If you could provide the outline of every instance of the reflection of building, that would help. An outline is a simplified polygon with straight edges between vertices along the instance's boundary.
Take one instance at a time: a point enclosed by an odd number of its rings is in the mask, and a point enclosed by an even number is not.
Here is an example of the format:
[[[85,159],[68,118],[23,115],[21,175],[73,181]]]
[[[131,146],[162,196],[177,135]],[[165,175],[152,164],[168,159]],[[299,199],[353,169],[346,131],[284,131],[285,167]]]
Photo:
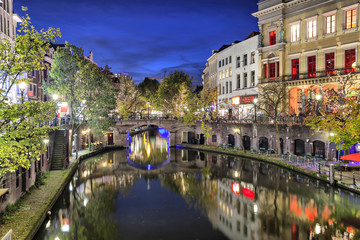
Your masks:
[[[260,231],[260,218],[257,216],[258,208],[253,198],[248,198],[250,197],[241,192],[242,189],[249,189],[248,184],[244,182],[238,183],[240,188],[240,192],[233,192],[233,186],[234,180],[224,178],[218,181],[218,196],[217,194],[218,202],[218,212],[217,225],[220,230],[230,239],[249,239],[253,240],[258,239],[262,239],[259,237]]]
[[[339,83],[333,79],[336,74],[344,75],[353,72],[358,73],[359,45],[359,2],[356,0],[334,1],[314,0],[310,1],[298,0],[283,1],[279,0],[267,0],[258,2],[258,11],[252,15],[257,17],[261,35],[259,47],[260,61],[260,75],[262,84],[284,81],[289,94],[289,100],[285,110],[291,114],[306,113],[306,103],[315,99],[315,94],[327,89],[338,91]],[[354,79],[359,79],[356,73]]]

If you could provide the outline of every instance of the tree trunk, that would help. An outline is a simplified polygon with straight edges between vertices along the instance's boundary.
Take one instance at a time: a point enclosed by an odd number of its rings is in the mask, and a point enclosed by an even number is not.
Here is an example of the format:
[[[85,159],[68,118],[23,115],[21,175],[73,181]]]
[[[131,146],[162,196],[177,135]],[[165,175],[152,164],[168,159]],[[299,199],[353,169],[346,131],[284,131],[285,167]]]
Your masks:
[[[278,124],[276,120],[275,121],[276,132],[277,146],[277,152],[280,157],[281,155],[281,144],[279,132]]]

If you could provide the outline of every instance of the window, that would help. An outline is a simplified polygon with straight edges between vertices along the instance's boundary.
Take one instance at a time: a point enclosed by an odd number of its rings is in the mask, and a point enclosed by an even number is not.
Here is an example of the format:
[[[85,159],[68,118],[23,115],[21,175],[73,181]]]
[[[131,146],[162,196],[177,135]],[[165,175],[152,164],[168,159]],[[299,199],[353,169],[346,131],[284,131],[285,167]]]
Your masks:
[[[220,70],[219,75],[219,80],[223,79],[222,78],[222,75]]]
[[[315,19],[311,20],[310,19],[307,23],[307,38],[310,39],[308,38],[313,38],[317,36],[317,20]]]
[[[250,64],[256,63],[255,62],[255,52],[251,52],[251,59]]]
[[[297,113],[301,112],[302,110],[302,91],[303,90],[299,89],[297,91]]]
[[[224,63],[224,58],[222,61],[222,66],[226,65]]]
[[[230,81],[230,93],[232,93],[232,81]]]
[[[217,136],[216,135],[212,135],[212,142],[216,142],[217,140]]]
[[[254,87],[255,85],[255,71],[251,71],[251,86]]]
[[[229,77],[232,77],[232,68],[230,66],[229,71]]]
[[[227,66],[228,62],[228,58],[225,59],[225,63]]]
[[[247,88],[247,73],[244,73],[244,79],[243,77],[244,81],[243,88]]]
[[[291,78],[294,79],[299,79],[299,59],[292,59],[291,64],[292,64],[291,67]]]
[[[229,65],[232,61],[232,56],[229,56]]]
[[[221,61],[219,61],[219,67],[221,67]]]
[[[354,62],[356,65],[356,53],[355,49],[347,49],[349,50],[345,50],[345,65],[344,63],[345,71],[346,73],[353,72],[355,71],[355,67],[353,67]]]
[[[228,94],[228,90],[229,90],[228,86],[228,82],[226,82],[226,94]]]
[[[264,68],[263,66],[264,70],[264,78],[267,78],[267,64],[263,64]]]
[[[273,31],[269,32],[269,45],[272,46],[270,45],[275,45],[276,43],[276,31]]]
[[[345,11],[345,29],[355,28],[356,27],[357,15],[357,10],[356,8],[354,9],[350,9],[352,10]]]
[[[300,23],[296,23],[296,24],[291,25],[291,42],[295,42],[300,40]]]
[[[246,66],[247,64],[247,54],[243,55],[243,66]]]
[[[327,34],[336,32],[335,31],[335,14],[327,16],[325,18],[325,33]]]
[[[240,66],[240,57],[237,57],[236,62],[236,67],[239,68]]]
[[[325,69],[326,75],[333,75],[335,74],[334,67],[334,52],[330,53],[326,53],[325,56]]]
[[[240,74],[237,74],[237,89],[241,88],[240,87],[240,83],[241,79],[240,78]]]
[[[229,77],[229,70],[230,69],[226,68],[225,73],[225,77]]]
[[[308,77],[316,77],[316,56],[309,56],[308,59],[308,64],[307,62],[308,68],[308,72],[307,70],[308,74],[307,73]]]
[[[276,66],[275,63],[269,63],[269,78],[275,78],[276,68],[275,70]]]
[[[37,86],[34,84],[29,84],[29,88],[28,95],[30,97],[35,97],[37,93],[36,89],[37,91]]]
[[[223,94],[225,94],[225,87],[223,85]]]
[[[225,77],[225,70],[222,70],[222,79],[226,78]]]

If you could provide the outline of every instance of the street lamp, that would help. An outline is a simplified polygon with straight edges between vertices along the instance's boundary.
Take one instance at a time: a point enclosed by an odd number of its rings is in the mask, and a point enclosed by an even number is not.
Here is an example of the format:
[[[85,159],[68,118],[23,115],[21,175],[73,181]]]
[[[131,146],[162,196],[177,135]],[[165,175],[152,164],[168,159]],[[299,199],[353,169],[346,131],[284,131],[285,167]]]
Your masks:
[[[21,103],[25,102],[24,101],[24,92],[26,88],[27,85],[26,82],[20,82],[19,87],[19,88],[21,92]]]
[[[257,118],[256,114],[257,116],[256,110],[256,106],[258,102],[258,99],[256,98],[254,98],[253,102],[254,100],[254,115],[255,113],[254,118],[254,122],[256,123],[257,122]]]
[[[319,111],[320,106],[320,102],[322,98],[322,95],[318,93],[319,94],[316,94],[315,98],[317,101],[317,108],[316,106],[317,115],[320,115],[320,109]]]

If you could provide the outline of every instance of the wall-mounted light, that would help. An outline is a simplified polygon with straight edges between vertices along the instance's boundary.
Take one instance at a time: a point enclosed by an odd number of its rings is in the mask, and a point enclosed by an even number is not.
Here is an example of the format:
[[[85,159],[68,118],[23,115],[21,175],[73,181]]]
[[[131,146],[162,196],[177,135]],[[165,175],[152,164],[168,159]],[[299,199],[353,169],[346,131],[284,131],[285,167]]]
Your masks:
[[[306,142],[309,142],[309,139],[307,137]]]
[[[286,139],[289,139],[289,137],[286,137]]]
[[[330,135],[331,137],[335,136],[335,134],[331,132]]]

